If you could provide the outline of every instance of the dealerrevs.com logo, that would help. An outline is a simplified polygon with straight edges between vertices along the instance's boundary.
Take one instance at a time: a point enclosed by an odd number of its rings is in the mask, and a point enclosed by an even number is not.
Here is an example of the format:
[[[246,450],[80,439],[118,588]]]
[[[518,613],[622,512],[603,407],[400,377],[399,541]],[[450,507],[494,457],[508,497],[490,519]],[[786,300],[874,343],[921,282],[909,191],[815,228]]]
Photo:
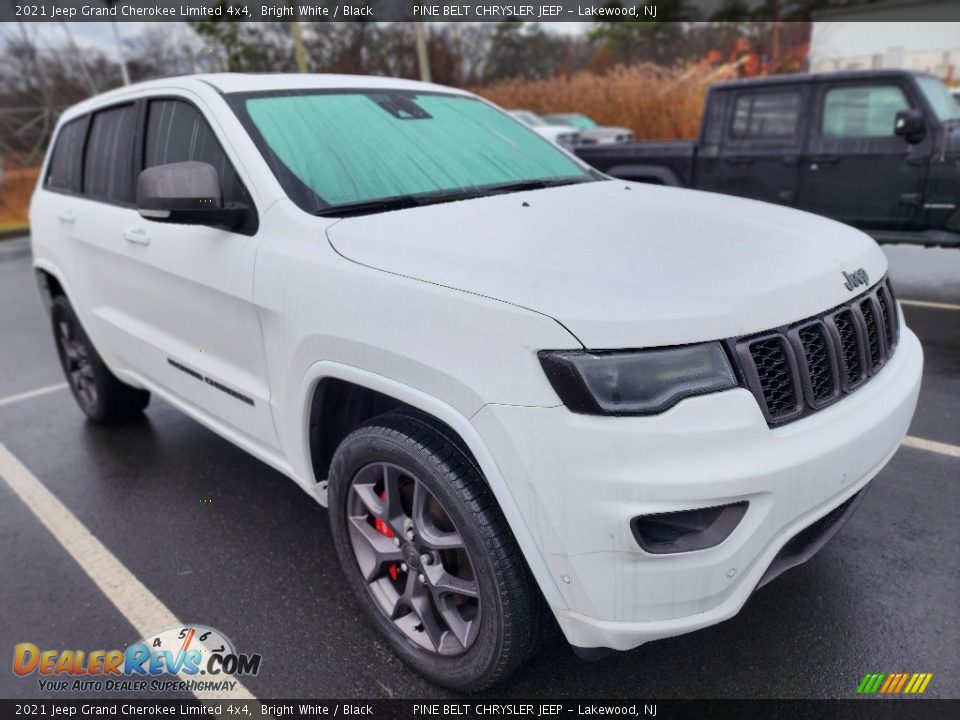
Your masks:
[[[39,690],[48,692],[77,691],[169,692],[174,691],[231,691],[238,683],[231,676],[255,676],[260,670],[261,655],[237,653],[231,641],[216,629],[201,625],[174,627],[154,633],[122,650],[42,650],[32,642],[19,643],[14,647],[13,672],[20,677],[38,676]]]

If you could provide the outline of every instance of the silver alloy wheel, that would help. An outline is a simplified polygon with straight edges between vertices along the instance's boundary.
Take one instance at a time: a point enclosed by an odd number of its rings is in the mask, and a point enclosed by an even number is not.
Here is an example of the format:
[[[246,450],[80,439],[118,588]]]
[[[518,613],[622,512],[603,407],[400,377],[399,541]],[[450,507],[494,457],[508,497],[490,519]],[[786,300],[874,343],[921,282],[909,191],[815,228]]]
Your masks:
[[[84,343],[77,335],[76,330],[68,320],[63,319],[58,322],[59,331],[57,337],[64,358],[64,362],[69,380],[81,401],[89,408],[95,407],[98,399],[93,366]]]
[[[420,480],[398,466],[388,463],[372,463],[360,469],[352,479],[347,498],[347,523],[353,554],[369,591],[379,607],[403,635],[425,650],[446,656],[460,655],[468,650],[476,639],[480,627],[481,613],[479,589],[474,568],[461,535],[440,503]]]

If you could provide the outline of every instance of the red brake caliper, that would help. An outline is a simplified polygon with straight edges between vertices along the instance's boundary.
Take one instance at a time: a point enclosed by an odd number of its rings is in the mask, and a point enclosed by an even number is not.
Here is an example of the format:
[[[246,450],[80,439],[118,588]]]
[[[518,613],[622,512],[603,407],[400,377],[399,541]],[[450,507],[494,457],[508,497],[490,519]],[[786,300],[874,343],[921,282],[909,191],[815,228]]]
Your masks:
[[[380,518],[375,518],[375,528],[377,532],[389,538],[394,537],[394,533]],[[392,563],[388,569],[389,574],[392,580],[396,581],[398,577],[398,569],[396,563]],[[380,494],[381,499],[386,499],[386,491],[384,491]]]

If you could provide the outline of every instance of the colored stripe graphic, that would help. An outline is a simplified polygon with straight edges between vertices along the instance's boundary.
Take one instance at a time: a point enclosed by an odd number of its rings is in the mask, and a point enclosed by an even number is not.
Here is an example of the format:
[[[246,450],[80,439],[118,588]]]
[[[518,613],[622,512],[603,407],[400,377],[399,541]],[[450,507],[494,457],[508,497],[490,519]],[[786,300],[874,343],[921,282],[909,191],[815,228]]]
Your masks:
[[[891,692],[900,693],[902,689],[908,678],[908,673],[902,673],[899,681],[896,688]]]
[[[874,694],[879,688],[881,683],[885,677],[885,675],[881,673],[866,673],[857,689],[857,693],[862,694]]]
[[[933,676],[929,673],[918,673],[913,676],[904,691],[906,693],[915,694],[919,694],[923,693]]]
[[[933,677],[933,673],[866,673],[861,680],[856,690],[857,694],[909,694],[923,694]]]
[[[889,675],[880,690],[880,693],[891,693],[901,678],[901,674],[897,673],[894,673]]]

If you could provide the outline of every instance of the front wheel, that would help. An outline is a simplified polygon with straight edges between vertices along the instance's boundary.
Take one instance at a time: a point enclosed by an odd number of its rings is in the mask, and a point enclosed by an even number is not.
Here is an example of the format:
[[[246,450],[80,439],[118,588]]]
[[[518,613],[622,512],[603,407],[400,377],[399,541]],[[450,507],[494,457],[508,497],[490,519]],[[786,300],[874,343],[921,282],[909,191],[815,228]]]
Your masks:
[[[350,585],[379,630],[400,658],[434,682],[458,690],[479,690],[502,680],[526,660],[543,631],[544,603],[510,531],[486,483],[470,459],[433,424],[413,415],[389,414],[371,420],[347,437],[334,454],[329,480],[330,516],[338,557]]]

